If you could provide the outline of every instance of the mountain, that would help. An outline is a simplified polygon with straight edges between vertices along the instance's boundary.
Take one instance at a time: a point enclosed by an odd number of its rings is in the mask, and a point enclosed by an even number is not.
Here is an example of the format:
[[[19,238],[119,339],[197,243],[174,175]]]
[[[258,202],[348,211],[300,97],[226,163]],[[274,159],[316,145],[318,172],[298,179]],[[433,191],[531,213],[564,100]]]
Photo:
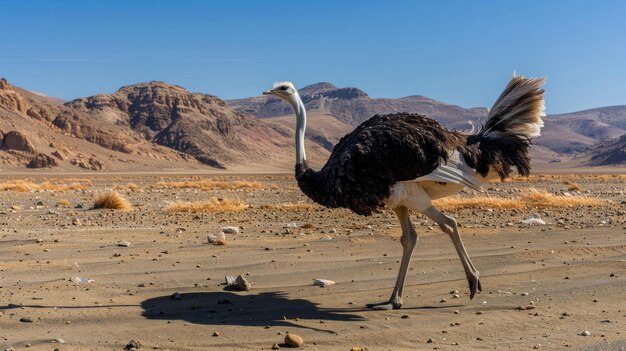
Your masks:
[[[620,137],[593,147],[593,148],[582,157],[587,158],[586,165],[591,166],[604,166],[617,165],[626,166],[626,133]]]
[[[90,118],[88,115],[65,106],[61,100],[47,97],[11,85],[4,79],[0,79],[0,165],[3,169],[27,167],[33,168],[52,167],[68,170],[84,169],[89,170],[152,169],[158,166],[198,168],[198,164],[185,155],[167,148],[151,144],[121,127]]]
[[[577,154],[583,152],[593,145],[613,139],[626,134],[626,106],[610,106],[563,114],[549,115],[545,120],[545,126],[542,132],[542,136],[536,141],[556,152],[564,154]]]
[[[142,83],[123,87],[111,94],[101,94],[65,102],[10,85],[6,80],[0,80],[0,163],[10,167],[57,167],[68,170],[77,169],[104,170],[198,169],[208,166],[219,169],[244,170],[262,169],[267,170],[289,169],[293,168],[294,130],[287,124],[267,123],[252,116],[234,111],[220,99],[211,95],[190,92],[179,86],[158,82]],[[336,140],[313,134],[308,147],[311,160],[315,165],[325,159]]]
[[[350,87],[346,88],[339,88],[330,83],[323,82],[307,86],[298,90],[308,112],[318,112],[331,115],[349,125],[355,126],[374,115],[398,112],[412,112],[421,113],[432,117],[449,127],[462,130],[468,129],[471,127],[468,121],[476,122],[487,114],[487,108],[474,108],[466,109],[458,106],[447,104],[419,95],[409,96],[397,99],[381,98],[370,98],[368,94],[357,88]],[[230,100],[226,102],[237,111],[251,114],[261,118],[281,116],[292,114],[292,107],[273,96],[259,96],[249,98]]]
[[[267,157],[281,149],[286,144],[275,130],[262,124],[255,118],[233,111],[219,98],[205,94],[189,92],[182,87],[161,82],[151,82],[122,87],[116,93],[77,99],[66,103],[65,106],[89,114],[92,118],[105,121],[133,131],[149,142],[168,147],[192,156],[200,162],[214,168],[226,168],[226,165],[243,162],[247,159],[257,159]]]

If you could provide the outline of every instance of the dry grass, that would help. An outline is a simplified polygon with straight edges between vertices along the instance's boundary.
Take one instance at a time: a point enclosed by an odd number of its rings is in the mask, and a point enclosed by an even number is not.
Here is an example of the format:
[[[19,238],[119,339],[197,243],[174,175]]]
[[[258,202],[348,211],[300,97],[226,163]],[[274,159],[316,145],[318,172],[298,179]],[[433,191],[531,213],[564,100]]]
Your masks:
[[[559,180],[566,181],[588,180],[595,181],[617,181],[626,180],[626,174],[540,174],[536,175],[531,175],[527,177],[516,175],[510,177],[505,180],[508,182],[536,182],[559,181]]]
[[[96,195],[92,209],[112,209],[119,210],[128,211],[132,209],[132,205],[125,198],[119,194],[115,192],[107,192]]]
[[[292,211],[309,210],[321,207],[317,205],[309,203],[299,203],[295,204],[291,203],[282,203],[280,204],[265,204],[260,206],[260,208],[265,209],[271,210],[288,211]]]
[[[139,187],[137,184],[133,183],[129,183],[125,185],[116,185],[112,188],[115,190],[119,190],[123,191],[130,190],[135,191],[139,189]]]
[[[278,189],[278,186],[274,185],[259,183],[261,182],[237,181],[228,182],[222,181],[214,181],[200,180],[198,181],[163,182],[163,181],[156,183],[156,188],[163,189],[171,188],[176,189],[188,189],[211,190],[225,190],[248,189]]]
[[[7,191],[26,192],[47,190],[48,191],[59,191],[61,192],[71,190],[85,190],[89,189],[90,185],[89,184],[73,183],[69,184],[61,183],[52,183],[48,182],[34,183],[34,182],[18,180],[13,182],[6,182],[0,183],[0,191]]]
[[[249,206],[239,200],[221,199],[216,199],[214,198],[210,200],[194,202],[182,201],[178,201],[171,204],[163,209],[167,211],[195,213],[202,212],[241,212]]]
[[[69,200],[65,199],[61,199],[57,202],[56,207],[69,207],[71,204]]]
[[[486,196],[480,196],[467,198],[455,196],[441,199],[434,201],[435,206],[443,210],[448,211],[466,208],[514,209],[537,208],[552,208],[565,207],[588,206],[599,206],[605,204],[602,200],[594,198],[589,198],[578,196],[562,196],[554,195],[543,190],[529,189],[528,193],[519,198],[515,198],[511,199]]]
[[[565,183],[563,184],[568,185],[568,191],[580,191],[581,189],[580,185],[578,183],[567,180],[563,182]]]

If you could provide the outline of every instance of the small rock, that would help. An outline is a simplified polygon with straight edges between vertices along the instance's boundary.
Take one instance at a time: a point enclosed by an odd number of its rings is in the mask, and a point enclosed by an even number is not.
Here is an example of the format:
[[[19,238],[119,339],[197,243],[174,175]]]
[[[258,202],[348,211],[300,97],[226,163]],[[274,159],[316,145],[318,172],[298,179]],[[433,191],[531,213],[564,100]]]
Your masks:
[[[65,340],[60,338],[58,338],[50,340],[50,343],[54,343],[65,344],[66,341]]]
[[[175,292],[175,293],[171,295],[171,298],[175,300],[179,300],[182,299],[182,294],[179,292]]]
[[[332,286],[336,284],[334,281],[325,279],[314,279],[313,284],[313,285],[318,286],[324,287],[328,287]]]
[[[247,291],[251,289],[251,284],[241,275],[236,276],[238,277],[230,276],[225,276],[226,285],[240,291]]]
[[[123,240],[118,242],[117,246],[122,247],[128,247],[132,244],[130,242]]]
[[[353,347],[349,350],[352,351],[364,351],[364,349],[360,347],[355,347],[357,346]]]
[[[338,231],[334,228],[330,228],[332,229],[328,230],[328,233],[332,234],[336,234],[337,232]]]
[[[290,223],[286,223],[283,227],[283,228],[288,229],[293,229],[298,228],[298,227],[297,223],[293,222],[288,222]]]
[[[226,237],[223,231],[222,233],[214,234],[209,234],[207,238],[209,243],[217,244],[218,241],[226,241]]]
[[[91,283],[95,281],[92,279],[81,277],[77,277],[77,276],[75,277],[70,277],[69,280],[74,283],[77,284]]]
[[[546,222],[542,220],[540,216],[538,215],[533,215],[535,216],[531,216],[521,221],[521,223],[525,224],[534,225],[546,225]]]
[[[433,338],[429,338],[427,341],[427,343],[434,343],[434,342]]]
[[[240,230],[239,231],[239,227],[232,226],[222,227],[222,232],[226,234],[239,234]]]
[[[138,350],[141,346],[140,342],[135,340],[131,340],[124,348],[124,350],[129,351],[131,351]]]
[[[24,318],[20,318],[20,322],[27,323],[32,323],[33,321],[33,320],[27,317],[22,317]]]
[[[272,350],[276,350],[280,349],[280,346],[277,344],[273,344],[271,348]]]
[[[285,336],[284,342],[288,345],[292,347],[296,347],[296,348],[300,347],[304,345],[304,340],[299,336],[295,334],[289,333]]]
[[[330,241],[334,239],[330,236],[325,236],[321,238],[320,237],[320,241]]]
[[[73,225],[77,226],[81,224],[81,222],[79,218],[74,218],[72,221],[72,225]]]
[[[213,336],[215,337],[220,336],[220,332],[218,331],[214,331],[212,335]]]
[[[581,332],[580,335],[583,336],[589,336],[592,334],[587,330],[585,330]]]

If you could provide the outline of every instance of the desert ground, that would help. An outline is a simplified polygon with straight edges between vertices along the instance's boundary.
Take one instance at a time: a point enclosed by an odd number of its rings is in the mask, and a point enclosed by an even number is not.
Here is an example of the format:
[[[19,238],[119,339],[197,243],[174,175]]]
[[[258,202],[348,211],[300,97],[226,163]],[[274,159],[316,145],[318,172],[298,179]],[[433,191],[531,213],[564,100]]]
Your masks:
[[[360,217],[346,210],[321,208],[303,197],[291,175],[140,174],[2,175],[0,184],[0,350],[123,350],[131,340],[139,341],[143,350],[270,350],[275,344],[282,349],[286,332],[302,336],[305,350],[468,350],[491,349],[528,350],[626,350],[626,178],[622,173],[609,175],[541,175],[485,185],[485,194],[465,190],[456,200],[439,204],[458,220],[465,245],[481,275],[483,291],[471,301],[464,272],[449,237],[420,215],[412,216],[420,238],[412,260],[402,310],[370,311],[363,305],[386,300],[392,290],[401,257],[400,228],[393,212],[385,210],[370,217]],[[130,209],[92,209],[95,196],[112,190],[128,200]],[[242,275],[253,285],[250,291],[233,291],[223,284],[226,275]],[[208,244],[207,235],[220,233],[224,226],[239,227],[239,234],[226,234],[225,245]],[[325,287],[312,285],[315,278],[334,280],[337,285]],[[521,223],[532,215],[539,215],[546,225]]]

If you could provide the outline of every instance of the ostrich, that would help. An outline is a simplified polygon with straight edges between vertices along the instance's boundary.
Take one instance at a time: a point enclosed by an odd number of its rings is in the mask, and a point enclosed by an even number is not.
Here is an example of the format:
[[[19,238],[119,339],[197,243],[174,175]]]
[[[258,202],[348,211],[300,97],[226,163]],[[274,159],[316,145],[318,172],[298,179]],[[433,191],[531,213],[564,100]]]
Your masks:
[[[514,165],[520,175],[528,175],[530,170],[528,151],[532,138],[539,136],[543,126],[544,102],[543,78],[526,78],[514,75],[491,109],[479,130],[470,135],[447,129],[433,119],[419,114],[403,113],[376,115],[365,121],[344,137],[336,144],[326,164],[318,172],[308,167],[304,145],[306,118],[305,106],[292,82],[279,82],[262,94],[276,96],[293,105],[296,116],[296,155],[295,176],[301,191],[318,204],[331,208],[347,208],[360,215],[368,216],[385,206],[393,210],[399,219],[402,230],[401,243],[403,250],[400,268],[394,288],[389,301],[366,305],[374,309],[401,309],[404,284],[413,251],[419,237],[410,219],[409,210],[420,213],[437,223],[442,231],[449,235],[460,258],[468,281],[471,299],[482,289],[478,271],[472,263],[459,234],[455,219],[433,207],[432,200],[456,194],[466,186],[480,191],[480,182],[498,178],[503,180],[511,174]]]

